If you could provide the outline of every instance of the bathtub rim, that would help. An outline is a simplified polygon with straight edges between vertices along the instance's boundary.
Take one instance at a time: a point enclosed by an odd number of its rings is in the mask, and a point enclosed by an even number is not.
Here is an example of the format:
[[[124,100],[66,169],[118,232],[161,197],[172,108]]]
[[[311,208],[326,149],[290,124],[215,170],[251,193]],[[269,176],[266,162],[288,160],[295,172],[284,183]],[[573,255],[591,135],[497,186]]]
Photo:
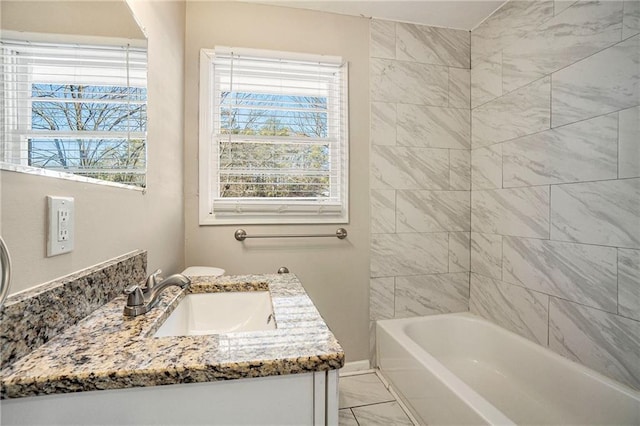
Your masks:
[[[378,366],[383,375],[388,378],[384,368],[380,365],[379,342],[379,332],[382,330],[391,336],[420,364],[427,369],[446,387],[452,392],[459,396],[464,397],[464,401],[477,415],[490,424],[516,424],[490,402],[446,367],[436,358],[406,334],[405,327],[409,324],[425,322],[434,322],[439,320],[453,318],[464,321],[478,323],[488,327],[499,333],[505,334],[535,351],[549,357],[554,361],[575,372],[586,376],[636,401],[640,404],[640,392],[628,386],[577,362],[560,355],[548,348],[544,347],[471,312],[462,312],[405,318],[376,320],[376,354]],[[402,395],[402,391],[395,386],[397,392]]]

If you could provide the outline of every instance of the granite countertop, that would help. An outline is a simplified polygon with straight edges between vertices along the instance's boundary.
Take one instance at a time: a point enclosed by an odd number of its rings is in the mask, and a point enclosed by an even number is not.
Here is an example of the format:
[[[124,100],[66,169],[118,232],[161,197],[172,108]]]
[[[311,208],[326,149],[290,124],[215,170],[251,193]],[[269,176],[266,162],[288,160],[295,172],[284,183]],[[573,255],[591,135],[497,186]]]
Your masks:
[[[344,352],[294,274],[211,277],[193,277],[191,286],[186,290],[175,287],[168,288],[161,296],[157,306],[148,313],[134,318],[124,317],[123,310],[126,300],[124,295],[117,297],[48,342],[1,371],[1,399],[72,392],[202,382],[341,369],[344,363]],[[193,336],[151,337],[187,293],[264,290],[270,290],[277,328],[274,330]]]

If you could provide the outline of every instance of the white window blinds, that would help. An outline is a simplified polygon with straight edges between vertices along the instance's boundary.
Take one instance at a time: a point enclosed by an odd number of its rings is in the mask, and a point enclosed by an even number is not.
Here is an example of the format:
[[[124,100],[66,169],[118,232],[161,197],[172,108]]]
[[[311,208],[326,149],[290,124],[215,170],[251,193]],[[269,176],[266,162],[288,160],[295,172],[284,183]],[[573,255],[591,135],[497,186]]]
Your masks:
[[[242,217],[248,222],[265,223],[265,217],[277,223],[316,222],[347,222],[347,66],[341,59],[306,55],[302,56],[276,52],[217,48],[209,57],[211,85],[210,100],[212,171],[210,214],[218,220],[227,218],[235,224]]]
[[[0,148],[1,160],[9,164],[36,167],[111,181],[144,186],[146,166],[146,81],[147,69],[146,50],[127,46],[101,46],[74,44],[59,44],[10,40],[1,40],[2,70],[2,125],[3,143]]]

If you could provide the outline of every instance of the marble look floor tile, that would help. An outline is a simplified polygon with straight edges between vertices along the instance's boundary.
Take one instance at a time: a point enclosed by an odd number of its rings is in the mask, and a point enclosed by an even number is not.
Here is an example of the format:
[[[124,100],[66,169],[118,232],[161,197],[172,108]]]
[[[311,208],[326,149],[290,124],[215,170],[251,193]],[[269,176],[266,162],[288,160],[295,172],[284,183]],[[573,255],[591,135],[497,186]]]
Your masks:
[[[538,238],[549,238],[549,187],[529,187],[523,188],[472,191],[472,212],[471,217],[472,231],[485,233]]]
[[[471,152],[468,150],[449,150],[449,158],[450,164],[449,175],[450,185],[449,189],[454,190],[471,190]]]
[[[503,95],[502,84],[502,53],[501,51],[486,58],[479,58],[473,62],[471,73],[471,107],[474,108],[487,102],[499,97]]]
[[[450,67],[449,70],[449,107],[460,108],[468,110],[470,107],[471,89],[470,85],[471,83],[470,70]]]
[[[526,338],[546,347],[548,336],[548,308],[549,296],[531,291],[524,288],[472,273],[471,277],[470,298],[470,311]]]
[[[397,402],[390,402],[382,404],[377,404],[368,406],[353,408],[353,411],[360,426],[388,426],[392,425],[397,426],[412,426],[413,424]]]
[[[371,277],[444,273],[448,271],[448,232],[440,233],[414,233],[392,234],[371,234],[371,251],[370,255]]]
[[[405,147],[373,146],[371,150],[371,188],[378,189],[418,189],[445,190],[449,188],[449,152],[445,149],[438,149]]]
[[[472,147],[477,148],[538,132],[550,128],[550,105],[551,81],[550,77],[545,77],[528,85],[482,105],[472,110]]]
[[[625,0],[623,7],[623,19],[622,38],[623,40],[629,37],[640,33],[640,1],[636,0]]]
[[[370,294],[369,298],[370,306],[370,312],[369,319],[372,320],[386,319],[393,318],[394,314],[394,303],[395,281],[395,277],[385,277],[381,278],[370,278]]]
[[[520,38],[534,31],[538,26],[554,16],[554,7],[553,0],[546,0],[542,1],[511,1],[506,3],[486,20],[471,32],[471,39],[472,47],[471,54],[473,63],[479,57],[486,57],[516,43]]]
[[[470,194],[466,191],[437,191],[415,190],[398,190],[397,194],[396,217],[396,226],[397,232],[428,232],[451,231],[470,231]]]
[[[469,276],[468,272],[456,273],[396,277],[395,306],[395,318],[402,318],[456,312],[469,311]]]
[[[614,113],[516,139],[502,144],[503,178],[503,187],[511,187],[552,184],[613,179],[617,179],[618,147],[618,125],[617,114]]]
[[[397,104],[397,144],[401,146],[409,146],[439,148],[470,149],[470,111],[462,109],[424,106],[404,104]]]
[[[366,374],[341,377],[339,381],[339,408],[341,409],[361,406],[363,405],[374,404],[391,401],[394,401],[394,398],[388,391],[375,373],[368,373]]]
[[[350,409],[340,409],[339,412],[339,426],[359,426],[353,413]]]
[[[396,59],[463,68],[470,68],[470,35],[468,31],[403,23],[398,23],[396,29]]]
[[[618,314],[640,321],[640,250],[622,249],[618,249],[618,287],[619,291],[618,300]]]
[[[619,119],[619,178],[640,177],[640,143],[637,142],[640,140],[640,106],[635,107],[623,110],[618,113]]]
[[[502,172],[503,157],[502,150],[502,144],[495,144],[490,146],[472,150],[471,153],[471,160],[472,187],[474,190],[481,189],[498,189],[502,188],[502,181],[503,177]]]
[[[529,33],[512,45],[503,49],[503,90],[512,91],[548,74],[585,58],[620,41],[622,22],[622,2],[616,1],[595,2],[591,1],[581,1],[575,3],[560,14],[542,24],[536,30]]]
[[[617,275],[617,249],[608,247],[511,237],[504,237],[503,244],[502,280],[506,282],[521,285],[530,289],[554,296],[611,312],[617,313],[618,284]]]
[[[372,58],[370,62],[370,91],[371,101],[392,102],[399,102],[423,105],[442,106],[448,106],[448,68],[444,66],[431,65],[411,62]]]
[[[371,130],[370,139],[372,145],[396,145],[396,104],[392,103],[376,102],[371,102]]]
[[[636,389],[640,389],[640,336],[640,322],[563,300],[551,298],[550,307],[550,324],[549,347],[556,352]]]
[[[470,269],[470,232],[449,232],[449,272],[468,272]]]
[[[558,126],[617,111],[637,105],[640,98],[640,34],[626,40],[552,74],[552,127]]]
[[[471,243],[470,247],[471,253],[471,271],[478,274],[494,278],[500,280],[502,277],[502,243],[503,237],[500,235],[471,232]]]
[[[370,204],[371,208],[370,227],[372,233],[394,233],[395,231],[396,213],[395,190],[385,190],[371,189],[370,194]]]
[[[558,185],[551,186],[551,239],[556,240],[630,248],[640,248],[640,178]]]
[[[376,19],[372,19],[370,22],[370,57],[395,59],[396,30],[395,29],[396,25],[395,22]]]

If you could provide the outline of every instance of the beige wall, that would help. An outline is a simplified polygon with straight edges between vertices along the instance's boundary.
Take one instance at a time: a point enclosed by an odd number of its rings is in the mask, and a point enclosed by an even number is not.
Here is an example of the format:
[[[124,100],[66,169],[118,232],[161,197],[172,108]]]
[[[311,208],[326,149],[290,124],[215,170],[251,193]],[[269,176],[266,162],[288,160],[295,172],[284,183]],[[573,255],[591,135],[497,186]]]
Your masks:
[[[144,38],[134,19],[130,18],[130,10],[125,0],[113,1],[103,1],[97,0],[80,2],[76,1],[2,1],[1,25],[3,30],[7,30],[74,35],[83,35],[128,38]]]
[[[368,355],[368,244],[369,236],[368,203],[368,20],[365,19],[262,5],[219,2],[187,2],[185,69],[185,162],[188,166],[185,171],[186,264],[205,264],[223,267],[231,274],[275,272],[283,264],[297,275],[322,315],[345,349],[348,361],[366,359]],[[217,45],[268,49],[342,56],[349,61],[350,135],[350,222],[346,227],[349,233],[348,240],[324,239],[287,240],[282,239],[235,241],[233,237],[235,226],[198,226],[198,100],[199,48],[212,48]],[[280,233],[335,232],[336,225],[275,226],[242,226],[249,233]]]
[[[179,271],[183,266],[184,234],[183,183],[183,118],[184,44],[185,5],[180,2],[158,2],[131,0],[132,7],[139,21],[146,29],[149,38],[148,119],[148,188],[146,194],[136,191],[4,171],[0,173],[2,209],[2,234],[11,252],[14,267],[11,294],[137,248],[147,249],[149,253],[149,269],[161,267],[168,272]],[[76,235],[75,250],[69,254],[46,258],[45,220],[46,206],[46,195],[73,196],[76,204]]]

